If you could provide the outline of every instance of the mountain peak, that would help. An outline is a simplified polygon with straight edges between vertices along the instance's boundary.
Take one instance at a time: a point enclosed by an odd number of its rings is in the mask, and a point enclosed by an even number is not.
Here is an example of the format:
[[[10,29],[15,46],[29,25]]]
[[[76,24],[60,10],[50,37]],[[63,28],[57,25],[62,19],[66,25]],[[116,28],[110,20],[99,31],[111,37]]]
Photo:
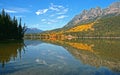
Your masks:
[[[77,15],[66,25],[63,27],[71,27],[75,25],[83,23],[87,21],[87,22],[90,21],[94,20],[95,19],[100,18],[104,16],[114,14],[118,14],[116,15],[120,14],[120,2],[116,2],[112,3],[108,8],[103,9],[99,7],[93,8],[92,8],[89,10],[83,10],[82,13],[81,13]]]
[[[42,31],[42,30],[35,28],[28,28],[26,32],[26,34],[30,34],[37,33],[41,33]]]
[[[120,2],[116,2],[112,3],[109,7],[112,8],[120,8]]]

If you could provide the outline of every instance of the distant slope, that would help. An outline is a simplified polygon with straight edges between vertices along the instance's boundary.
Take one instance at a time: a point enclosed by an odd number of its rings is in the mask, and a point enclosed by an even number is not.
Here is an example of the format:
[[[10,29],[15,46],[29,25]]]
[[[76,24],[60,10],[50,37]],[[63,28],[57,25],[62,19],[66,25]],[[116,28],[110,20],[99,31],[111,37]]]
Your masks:
[[[44,32],[42,30],[35,28],[28,28],[25,34],[30,34],[39,33]]]

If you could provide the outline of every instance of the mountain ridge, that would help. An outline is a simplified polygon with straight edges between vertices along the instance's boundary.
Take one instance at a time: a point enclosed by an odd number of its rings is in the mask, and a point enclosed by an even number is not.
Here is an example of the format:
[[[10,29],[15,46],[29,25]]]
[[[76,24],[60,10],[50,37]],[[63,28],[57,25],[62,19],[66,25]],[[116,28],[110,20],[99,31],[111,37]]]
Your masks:
[[[84,23],[89,22],[95,19],[99,19],[105,16],[111,15],[109,16],[114,15],[119,15],[120,13],[120,2],[115,2],[113,3],[108,7],[104,9],[100,8],[101,7],[92,8],[89,10],[83,10],[82,13],[79,14],[74,17],[71,21],[66,24],[63,28],[67,28],[68,27],[69,28],[78,24],[80,24]]]
[[[35,28],[27,28],[27,32],[26,30],[25,34],[30,34],[39,33],[44,32],[42,30]]]
[[[108,7],[104,9],[102,9],[99,7],[98,6],[95,10],[95,8],[91,8],[89,11],[87,10],[82,11],[85,13],[81,13],[73,18],[69,23],[68,21],[68,24],[61,28],[56,29],[48,31],[47,31],[40,33],[41,37],[44,38],[57,39],[58,37],[67,38],[77,38],[92,37],[99,37],[97,38],[104,37],[120,37],[120,20],[119,22],[120,18],[120,2],[115,2],[113,3]],[[89,17],[91,18],[89,19],[85,19],[85,17],[83,16]],[[83,18],[81,17],[82,15],[83,17]],[[91,15],[93,17],[90,17]],[[102,12],[104,13],[99,13]],[[104,11],[106,12],[103,12]]]

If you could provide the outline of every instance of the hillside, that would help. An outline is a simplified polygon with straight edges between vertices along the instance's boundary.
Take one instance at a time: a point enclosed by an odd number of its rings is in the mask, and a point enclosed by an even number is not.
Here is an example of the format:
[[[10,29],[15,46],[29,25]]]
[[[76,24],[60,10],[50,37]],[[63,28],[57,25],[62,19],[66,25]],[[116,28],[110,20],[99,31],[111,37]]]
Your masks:
[[[120,20],[119,22],[120,18],[120,15],[117,16],[107,17],[102,18],[98,20],[95,20],[95,21],[84,24],[77,25],[71,28],[65,29],[63,28],[54,30],[41,33],[41,35],[46,35],[52,37],[63,37],[63,35],[66,36],[71,36],[69,35],[76,37],[120,37]]]
[[[92,36],[96,37],[94,36],[103,37],[101,36],[106,37],[120,37],[120,20],[119,22],[120,18],[120,14],[119,16],[115,16],[107,18],[103,18],[98,20],[91,23],[89,23],[81,25],[76,26],[65,31],[65,34],[70,34],[74,36],[81,37],[81,36],[85,36],[94,37]]]

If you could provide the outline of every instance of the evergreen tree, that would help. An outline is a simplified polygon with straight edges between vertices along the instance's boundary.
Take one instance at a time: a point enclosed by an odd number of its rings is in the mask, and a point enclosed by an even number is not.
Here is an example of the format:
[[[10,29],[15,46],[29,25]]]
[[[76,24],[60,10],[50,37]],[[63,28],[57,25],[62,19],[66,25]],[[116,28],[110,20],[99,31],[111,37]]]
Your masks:
[[[24,26],[26,25],[22,26],[21,19],[20,17],[19,25],[17,20],[14,15],[13,19],[11,18],[9,14],[5,13],[4,8],[0,14],[0,40],[3,39],[23,39],[25,31],[26,31],[26,26]]]

